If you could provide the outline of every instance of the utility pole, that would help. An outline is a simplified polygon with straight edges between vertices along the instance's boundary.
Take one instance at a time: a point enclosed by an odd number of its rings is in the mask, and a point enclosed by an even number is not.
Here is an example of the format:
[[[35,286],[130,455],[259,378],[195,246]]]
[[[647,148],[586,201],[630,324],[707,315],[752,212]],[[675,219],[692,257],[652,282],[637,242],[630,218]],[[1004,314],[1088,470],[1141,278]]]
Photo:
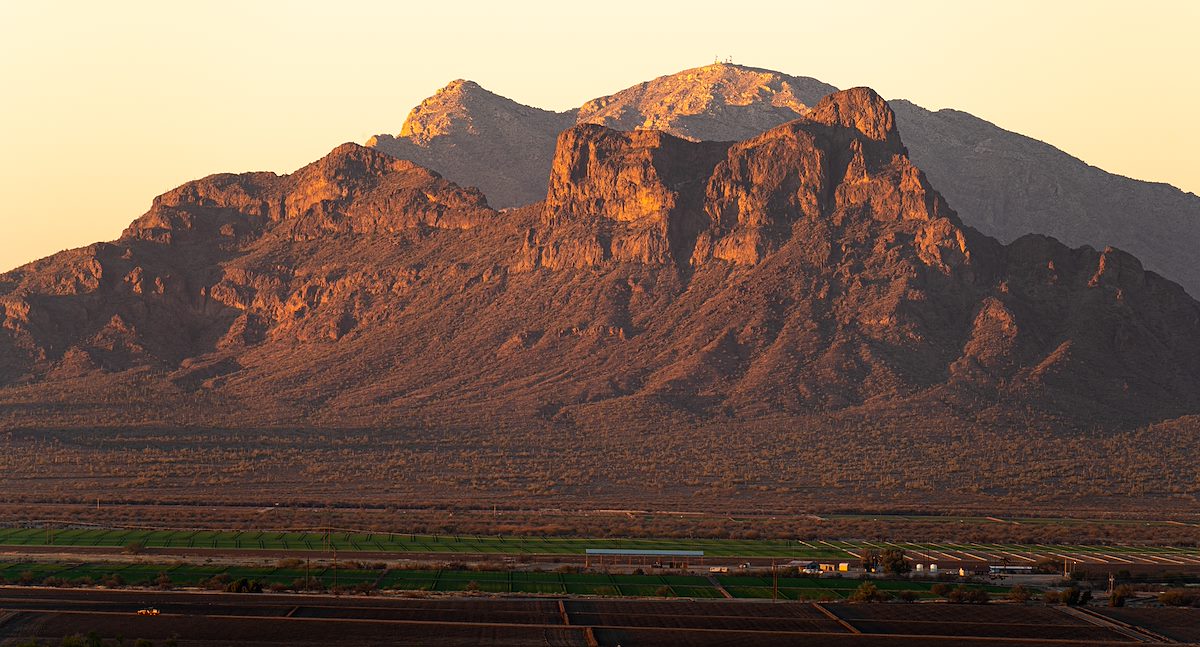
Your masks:
[[[778,601],[778,573],[775,560],[773,558],[772,561],[773,591],[772,599],[774,603]]]

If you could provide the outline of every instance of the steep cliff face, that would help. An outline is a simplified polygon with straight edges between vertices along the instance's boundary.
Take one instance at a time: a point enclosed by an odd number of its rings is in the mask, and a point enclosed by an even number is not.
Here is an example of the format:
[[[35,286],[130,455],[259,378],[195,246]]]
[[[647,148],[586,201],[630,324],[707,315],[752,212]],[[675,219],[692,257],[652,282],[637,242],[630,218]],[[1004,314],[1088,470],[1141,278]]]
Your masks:
[[[399,139],[383,137],[372,141],[382,149],[440,171],[459,183],[480,187],[496,206],[510,207],[533,203],[545,197],[556,134],[574,123],[594,123],[622,131],[660,130],[688,140],[741,141],[804,115],[836,88],[809,78],[729,64],[716,64],[664,76],[588,102],[577,110],[555,114],[518,105],[464,82],[455,82],[420,106]],[[1030,232],[1051,236],[1071,246],[1119,247],[1137,255],[1151,268],[1180,283],[1194,295],[1200,294],[1200,266],[1193,261],[1194,251],[1200,244],[1200,198],[1166,185],[1132,180],[1098,170],[1055,148],[955,110],[928,111],[907,101],[892,101],[895,122],[917,164],[968,225],[1008,243]],[[475,104],[459,96],[488,97]]]
[[[688,264],[696,236],[705,225],[702,209],[702,186],[729,145],[718,143],[695,144],[658,131],[619,132],[595,125],[582,125],[566,130],[559,138],[543,210],[546,226],[527,242],[525,267],[587,267],[604,261]]]
[[[0,277],[0,422],[7,426],[113,424],[384,426],[410,422],[454,428],[478,425],[542,425],[569,430],[592,419],[646,426],[771,419],[775,425],[815,414],[924,416],[928,410],[978,420],[1011,408],[1067,428],[1116,427],[1200,412],[1200,304],[1120,250],[1072,249],[1043,236],[1026,236],[1006,246],[964,225],[909,158],[888,103],[865,87],[831,94],[804,116],[737,143],[692,142],[659,131],[621,132],[585,123],[559,136],[545,201],[523,209],[494,213],[480,194],[379,151],[348,145],[291,175],[215,175],[164,194],[119,240],[57,255]]]

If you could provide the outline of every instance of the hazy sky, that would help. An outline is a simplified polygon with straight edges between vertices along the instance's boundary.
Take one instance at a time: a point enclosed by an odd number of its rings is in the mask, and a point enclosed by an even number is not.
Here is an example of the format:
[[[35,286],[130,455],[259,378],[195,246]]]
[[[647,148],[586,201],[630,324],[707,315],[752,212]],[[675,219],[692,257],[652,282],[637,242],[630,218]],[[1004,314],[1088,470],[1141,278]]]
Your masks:
[[[1106,170],[1200,192],[1200,37],[1200,2],[914,1],[801,2],[697,1],[682,3],[612,0],[603,3],[517,2],[404,2],[207,0],[203,2],[22,2],[1,0],[0,13],[0,271],[68,247],[116,238],[131,220],[145,212],[154,196],[190,179],[217,172],[260,170],[289,172],[346,141],[361,141],[378,132],[398,132],[409,109],[451,79],[466,78],[523,103],[561,110],[647,79],[730,56],[738,63],[818,78],[842,88],[869,84],[888,98],[908,98],[928,108],[956,107],[1018,132],[1039,138]]]

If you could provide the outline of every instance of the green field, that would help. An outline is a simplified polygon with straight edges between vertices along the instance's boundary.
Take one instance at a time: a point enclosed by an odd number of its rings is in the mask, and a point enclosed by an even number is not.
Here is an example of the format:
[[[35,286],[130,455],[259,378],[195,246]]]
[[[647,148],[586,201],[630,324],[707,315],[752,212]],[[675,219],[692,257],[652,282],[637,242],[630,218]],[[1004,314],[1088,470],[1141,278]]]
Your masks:
[[[509,593],[644,597],[723,598],[723,594],[707,577],[684,575],[637,575],[527,571],[415,570],[372,570],[317,568],[309,571],[308,576],[326,588],[337,587],[351,588],[363,584],[386,590]],[[144,564],[0,562],[0,580],[9,583],[36,585],[45,583],[58,584],[99,584],[117,577],[123,586],[156,586],[163,578],[172,587],[202,586],[215,577],[225,575],[230,582],[242,579],[257,581],[265,587],[274,584],[293,586],[305,578],[305,569],[237,567],[182,564],[170,565]],[[862,582],[856,579],[837,578],[780,577],[778,590],[780,599],[842,599],[849,596]],[[721,575],[715,579],[735,598],[771,598],[773,591],[771,578]],[[873,580],[879,589],[895,594],[911,590],[921,597],[931,597],[932,582],[903,580]],[[1009,590],[1003,587],[968,585],[998,594]]]
[[[0,545],[15,546],[111,547],[118,548],[137,543],[147,548],[173,548],[249,550],[371,552],[390,553],[423,553],[580,555],[588,548],[647,550],[700,550],[713,557],[756,557],[802,559],[835,559],[852,557],[841,548],[798,541],[717,540],[713,539],[604,539],[488,536],[464,535],[423,535],[353,532],[247,532],[89,529],[0,528]]]
[[[866,548],[901,547],[923,562],[920,552],[932,554],[928,561],[946,560],[938,552],[951,551],[1000,555],[1004,552],[1030,552],[1048,554],[1063,552],[1101,556],[1114,551],[1124,555],[1198,556],[1197,549],[1165,546],[1018,545],[1014,544],[792,540],[672,539],[611,539],[458,535],[427,535],[336,531],[332,532],[212,531],[82,528],[10,528],[0,528],[0,546],[123,547],[138,544],[147,548],[234,550],[314,551],[354,553],[418,554],[473,555],[581,555],[589,548],[639,550],[682,550],[703,551],[706,558],[767,558],[785,560],[835,560],[854,559]]]

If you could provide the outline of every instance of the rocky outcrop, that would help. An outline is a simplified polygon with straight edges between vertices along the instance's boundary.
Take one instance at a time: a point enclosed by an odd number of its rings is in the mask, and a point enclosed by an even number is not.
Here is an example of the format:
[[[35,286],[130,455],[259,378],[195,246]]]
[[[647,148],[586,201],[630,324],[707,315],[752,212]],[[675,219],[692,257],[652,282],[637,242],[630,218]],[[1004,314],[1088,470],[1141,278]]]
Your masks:
[[[467,82],[455,82],[414,110],[399,138],[373,138],[372,145],[442,172],[459,183],[480,187],[496,206],[513,207],[540,201],[545,195],[557,133],[575,123],[594,123],[620,130],[660,130],[688,140],[742,141],[801,116],[836,89],[817,80],[742,66],[719,63],[662,77],[589,102],[573,112],[551,113],[513,103]],[[1118,247],[1138,256],[1148,267],[1180,282],[1195,295],[1200,294],[1200,266],[1193,262],[1194,251],[1200,244],[1200,198],[1164,184],[1142,182],[1104,172],[1046,144],[1003,129],[955,109],[931,112],[904,100],[891,101],[897,130],[911,151],[912,157],[966,224],[1008,243],[1030,232],[1052,236],[1071,246]],[[749,232],[737,247],[747,253],[758,244]]]
[[[344,144],[323,158],[286,177],[265,173],[215,175],[184,185],[156,198],[150,211],[127,228],[124,237],[172,244],[179,237],[186,240],[225,238],[236,244],[241,237],[260,235],[268,223],[284,222],[294,237],[313,237],[328,233],[393,233],[413,227],[467,228],[491,211],[479,190],[461,188],[420,166],[356,144]]]
[[[477,225],[495,215],[477,189],[462,189],[421,166],[354,144],[347,144],[287,177],[269,173],[221,174],[190,182],[156,198],[148,212],[130,225],[119,240],[58,254],[5,275],[3,324],[25,367],[86,369],[123,370],[139,364],[162,368],[209,351],[255,345],[274,333],[293,339],[341,338],[357,325],[353,302],[403,285],[405,271],[347,273],[340,267],[313,274],[295,271],[294,257],[243,267],[251,251],[346,236],[373,242],[434,230],[463,230]],[[340,303],[341,311],[331,314],[333,307],[316,307]]]
[[[586,267],[603,261],[688,264],[697,233],[707,224],[702,211],[703,185],[729,145],[717,143],[693,143],[656,131],[620,132],[588,124],[565,130],[559,138],[543,212],[545,224],[528,242],[522,267]]]
[[[545,225],[529,235],[521,267],[580,268],[607,261],[691,265],[715,259],[753,265],[781,246],[798,230],[803,234],[813,227],[840,226],[849,216],[924,222],[914,235],[920,257],[943,269],[967,261],[964,238],[946,217],[951,212],[907,158],[888,105],[870,89],[858,88],[828,96],[809,115],[737,144],[686,141],[658,131],[620,132],[594,125],[579,125],[561,134],[543,209]]]
[[[610,96],[591,100],[578,109],[557,113],[519,104],[488,91],[471,81],[455,80],[411,110],[398,135],[379,134],[367,140],[367,145],[442,172],[460,184],[479,187],[498,208],[520,207],[540,200],[545,196],[557,134],[575,124],[593,123],[618,130],[659,130],[687,140],[734,140],[747,138],[796,116],[837,88],[806,77],[785,77],[769,71],[727,64],[715,64],[652,80]]]

